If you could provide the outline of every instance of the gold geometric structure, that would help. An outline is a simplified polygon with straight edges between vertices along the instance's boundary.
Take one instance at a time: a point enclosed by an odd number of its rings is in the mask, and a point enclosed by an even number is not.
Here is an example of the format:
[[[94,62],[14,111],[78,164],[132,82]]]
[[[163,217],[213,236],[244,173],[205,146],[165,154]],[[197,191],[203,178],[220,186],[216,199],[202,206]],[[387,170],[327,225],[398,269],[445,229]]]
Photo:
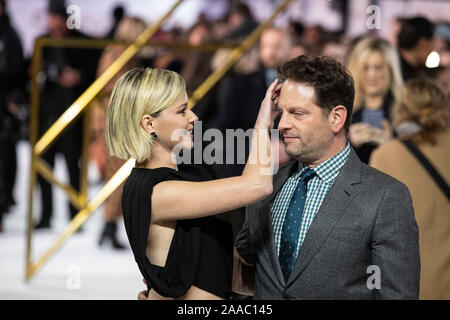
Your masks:
[[[90,122],[89,104],[105,86],[140,49],[146,46],[162,46],[174,48],[184,48],[198,50],[214,50],[225,47],[233,50],[218,67],[193,93],[189,100],[189,107],[191,108],[206,95],[209,90],[219,81],[244,52],[253,46],[260,36],[263,30],[270,25],[279,14],[286,10],[292,0],[284,0],[277,8],[268,19],[263,22],[238,46],[231,44],[192,46],[174,43],[170,44],[158,44],[148,41],[151,37],[184,0],[177,0],[166,14],[154,24],[150,26],[131,44],[127,48],[89,87],[38,140],[39,92],[39,76],[43,47],[50,46],[80,47],[89,48],[101,48],[113,43],[117,44],[122,42],[106,40],[73,39],[57,40],[46,38],[40,38],[36,40],[32,63],[32,76],[30,126],[31,161],[27,224],[26,261],[25,281],[29,281],[32,277],[65,242],[89,217],[126,179],[134,166],[134,159],[129,159],[113,176],[91,200],[87,200],[88,186],[87,171],[89,158]],[[70,201],[79,211],[60,234],[54,244],[34,263],[31,258],[33,226],[33,196],[38,174],[51,183],[59,187],[67,194]],[[50,167],[41,157],[60,134],[75,120],[84,112],[83,129],[83,141],[80,176],[80,193],[71,186],[59,181],[54,175]]]

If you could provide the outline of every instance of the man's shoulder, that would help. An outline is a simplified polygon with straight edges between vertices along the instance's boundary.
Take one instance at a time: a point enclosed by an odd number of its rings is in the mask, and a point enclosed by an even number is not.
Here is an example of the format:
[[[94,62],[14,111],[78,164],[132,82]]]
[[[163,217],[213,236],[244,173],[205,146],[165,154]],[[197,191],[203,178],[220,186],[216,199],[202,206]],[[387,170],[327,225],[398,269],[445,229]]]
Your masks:
[[[366,164],[361,162],[360,166],[361,168],[361,180],[363,184],[369,185],[371,189],[377,189],[385,191],[399,190],[400,189],[409,191],[404,183],[389,175],[381,171]]]

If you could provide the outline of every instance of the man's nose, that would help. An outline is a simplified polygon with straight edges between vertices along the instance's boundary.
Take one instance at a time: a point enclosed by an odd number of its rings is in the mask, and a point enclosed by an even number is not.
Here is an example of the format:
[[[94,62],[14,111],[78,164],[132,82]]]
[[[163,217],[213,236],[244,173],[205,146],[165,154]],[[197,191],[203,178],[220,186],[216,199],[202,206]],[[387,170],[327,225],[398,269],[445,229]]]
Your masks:
[[[278,130],[282,131],[290,128],[290,123],[288,117],[288,116],[285,112],[283,113],[282,114],[280,120],[278,124]]]

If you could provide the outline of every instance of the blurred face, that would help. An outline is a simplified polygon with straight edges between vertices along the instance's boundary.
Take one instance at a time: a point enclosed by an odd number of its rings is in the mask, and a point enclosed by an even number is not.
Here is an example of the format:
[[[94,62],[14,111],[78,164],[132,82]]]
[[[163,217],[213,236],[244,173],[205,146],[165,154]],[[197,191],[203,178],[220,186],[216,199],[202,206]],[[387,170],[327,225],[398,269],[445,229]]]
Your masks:
[[[197,26],[197,27],[193,29],[189,35],[188,42],[192,45],[197,46],[207,41],[209,34],[209,33],[206,27],[202,26]]]
[[[228,23],[231,29],[237,28],[238,27],[244,22],[244,18],[238,13],[233,13],[229,16]]]
[[[285,34],[277,30],[270,29],[262,34],[260,42],[260,56],[263,63],[265,67],[271,69],[275,69],[279,64],[283,62],[289,58],[290,50],[290,44],[289,40]]]
[[[345,64],[346,51],[344,47],[344,46],[334,43],[328,43],[324,48],[322,54],[322,55],[331,57],[342,64]]]
[[[309,27],[304,30],[303,37],[305,43],[309,45],[313,45],[317,43],[319,41],[320,37],[320,31],[318,27]]]
[[[48,17],[48,30],[51,37],[58,38],[62,38],[66,35],[67,31],[66,21],[65,20],[62,16],[54,14],[50,14]]]
[[[187,107],[188,103],[187,95],[185,93],[185,97],[171,106],[161,112],[159,116],[155,117],[153,121],[152,120],[153,127],[158,136],[157,142],[163,146],[167,146],[170,151],[178,144],[181,144],[184,149],[193,149],[193,123],[198,120],[198,117]]]
[[[420,66],[424,66],[426,62],[428,56],[433,50],[433,38],[429,39],[423,38],[421,38],[417,44],[416,49],[417,54],[418,62]]]
[[[286,80],[281,89],[278,107],[281,114],[281,118],[278,127],[281,133],[286,153],[291,157],[306,165],[320,161],[327,153],[333,142],[333,134],[330,122],[324,113],[322,108],[315,104],[315,93],[312,87],[290,80]]]
[[[390,80],[389,68],[383,56],[380,52],[374,52],[368,56],[368,59],[364,62],[363,67],[363,80],[362,86],[363,92],[367,95],[371,96],[378,95],[384,95],[389,85]]]

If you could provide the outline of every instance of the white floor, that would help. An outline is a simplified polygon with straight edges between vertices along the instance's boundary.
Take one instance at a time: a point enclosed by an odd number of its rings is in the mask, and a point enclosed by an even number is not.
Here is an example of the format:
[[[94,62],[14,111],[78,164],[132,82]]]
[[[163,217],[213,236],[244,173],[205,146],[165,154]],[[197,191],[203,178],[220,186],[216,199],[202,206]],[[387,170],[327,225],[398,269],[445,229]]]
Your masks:
[[[17,204],[10,212],[4,216],[4,232],[0,234],[0,299],[136,299],[137,293],[145,287],[128,243],[122,220],[119,225],[120,237],[122,242],[127,244],[128,249],[121,252],[115,251],[109,247],[100,248],[97,244],[98,238],[103,225],[102,214],[102,207],[95,211],[83,226],[84,231],[69,238],[57,253],[49,259],[28,283],[24,281],[25,269],[26,231],[30,149],[28,142],[20,142],[17,147],[18,163],[16,182],[14,193]],[[54,213],[51,231],[34,231],[32,253],[35,261],[48,249],[68,222],[68,201],[64,193],[59,188],[53,188]],[[90,198],[99,190],[98,175],[95,166],[91,164],[89,168]],[[57,158],[55,166],[56,174],[62,181],[69,181],[63,158]],[[40,193],[36,192],[34,198],[34,216],[36,221],[40,206]]]

